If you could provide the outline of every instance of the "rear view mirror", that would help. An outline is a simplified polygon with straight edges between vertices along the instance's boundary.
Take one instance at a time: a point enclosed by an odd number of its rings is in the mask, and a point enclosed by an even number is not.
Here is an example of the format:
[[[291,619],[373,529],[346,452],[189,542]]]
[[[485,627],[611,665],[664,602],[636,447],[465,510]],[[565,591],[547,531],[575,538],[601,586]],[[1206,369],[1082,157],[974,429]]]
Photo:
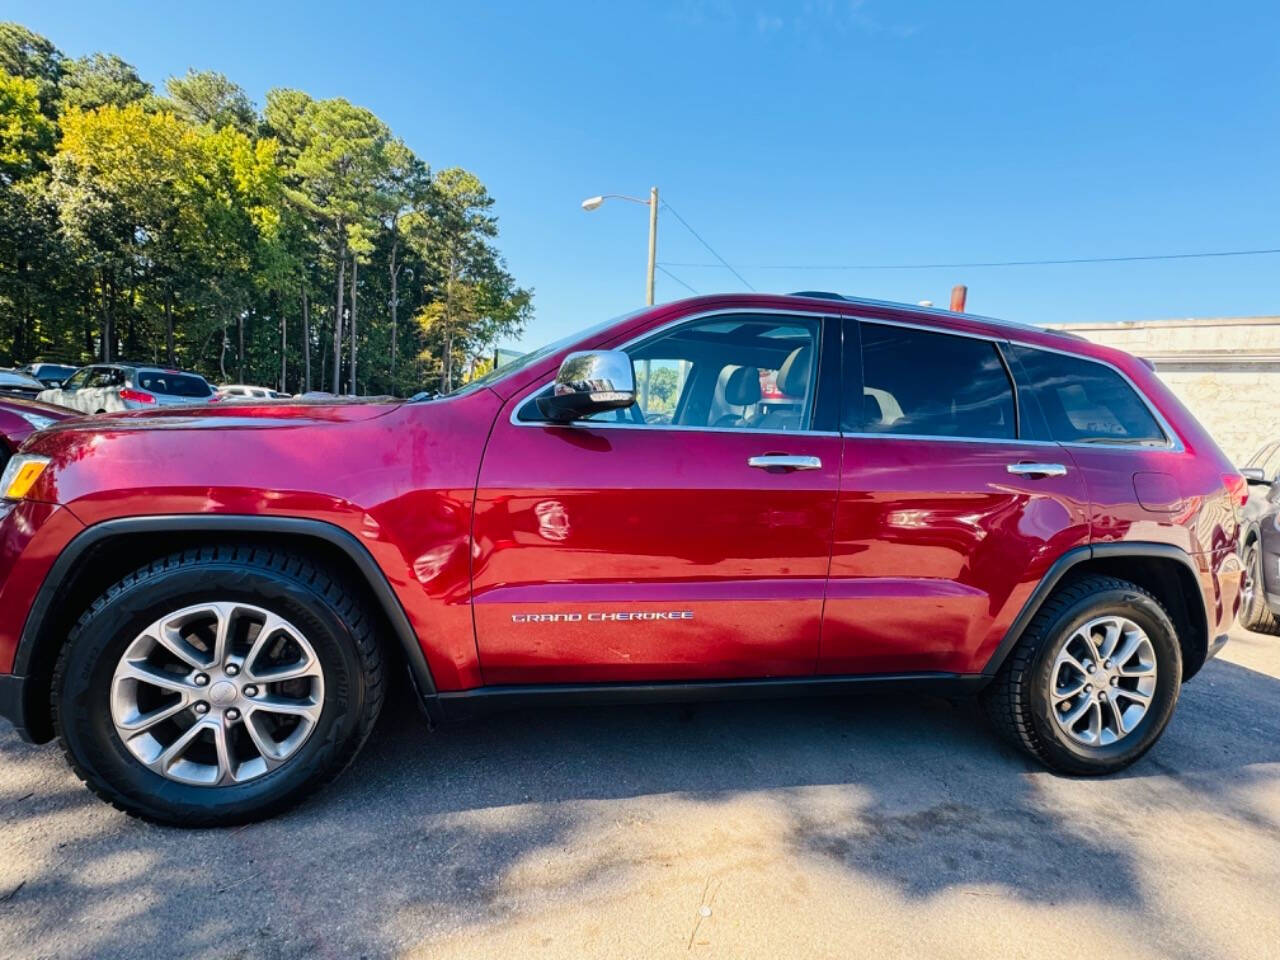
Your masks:
[[[1268,484],[1264,470],[1259,467],[1245,467],[1240,469],[1241,474],[1249,484],[1260,484],[1264,485]]]
[[[548,420],[559,423],[567,423],[598,412],[630,407],[636,400],[634,369],[630,358],[625,352],[612,350],[574,352],[566,356],[560,367],[550,396],[537,398],[538,409]]]

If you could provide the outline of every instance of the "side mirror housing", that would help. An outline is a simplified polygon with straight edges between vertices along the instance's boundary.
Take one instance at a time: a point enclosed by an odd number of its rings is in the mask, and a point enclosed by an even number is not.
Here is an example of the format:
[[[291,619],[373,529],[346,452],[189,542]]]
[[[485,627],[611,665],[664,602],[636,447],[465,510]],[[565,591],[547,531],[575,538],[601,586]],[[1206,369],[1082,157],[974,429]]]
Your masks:
[[[1259,467],[1246,467],[1240,468],[1240,472],[1249,484],[1268,484],[1264,469]]]
[[[537,405],[544,417],[555,423],[568,423],[598,412],[628,408],[636,401],[634,369],[630,358],[623,350],[576,351],[565,357],[558,371],[551,395],[538,398]]]

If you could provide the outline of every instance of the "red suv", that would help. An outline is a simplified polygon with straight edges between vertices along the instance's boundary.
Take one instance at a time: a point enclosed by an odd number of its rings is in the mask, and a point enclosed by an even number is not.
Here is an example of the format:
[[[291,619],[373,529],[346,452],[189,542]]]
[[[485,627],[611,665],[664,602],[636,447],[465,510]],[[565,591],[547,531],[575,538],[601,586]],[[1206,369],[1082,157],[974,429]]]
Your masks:
[[[274,813],[330,780],[348,764],[373,727],[392,670],[406,669],[432,723],[515,704],[849,693],[866,687],[981,694],[998,729],[1051,768],[1078,775],[1119,770],[1149,749],[1167,725],[1182,685],[1221,647],[1238,604],[1241,568],[1234,549],[1244,483],[1209,437],[1141,360],[1067,335],[963,314],[822,294],[703,297],[642,310],[532,353],[443,397],[409,401],[160,409],[67,423],[33,435],[6,468],[0,519],[0,708],[30,740],[59,739],[74,769],[99,796],[136,815],[183,825],[238,822]]]

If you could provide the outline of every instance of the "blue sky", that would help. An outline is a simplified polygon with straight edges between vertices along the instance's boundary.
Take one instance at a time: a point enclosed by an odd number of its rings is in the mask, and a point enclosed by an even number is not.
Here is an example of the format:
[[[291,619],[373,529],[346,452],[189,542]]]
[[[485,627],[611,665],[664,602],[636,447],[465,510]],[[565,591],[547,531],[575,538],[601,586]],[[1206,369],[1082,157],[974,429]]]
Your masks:
[[[584,214],[580,199],[601,192],[643,193],[656,183],[676,210],[759,290],[829,289],[887,299],[945,301],[952,283],[968,283],[972,311],[1032,322],[1280,313],[1280,256],[1070,266],[849,271],[795,267],[1117,256],[1280,247],[1280,5],[1272,2],[821,2],[694,0],[664,4],[588,3],[165,3],[7,0],[2,14],[47,35],[72,56],[102,49],[120,54],[156,84],[190,66],[222,70],[260,101],[271,86],[297,86],[316,96],[342,96],[373,109],[433,167],[461,165],[476,171],[497,198],[504,255],[521,282],[535,287],[537,317],[521,344],[529,347],[644,302],[645,209],[618,202]],[[713,258],[672,217],[662,217],[659,262],[704,264]],[[744,289],[727,270],[673,265],[669,269],[701,293]],[[687,290],[660,273],[658,300],[682,297]]]

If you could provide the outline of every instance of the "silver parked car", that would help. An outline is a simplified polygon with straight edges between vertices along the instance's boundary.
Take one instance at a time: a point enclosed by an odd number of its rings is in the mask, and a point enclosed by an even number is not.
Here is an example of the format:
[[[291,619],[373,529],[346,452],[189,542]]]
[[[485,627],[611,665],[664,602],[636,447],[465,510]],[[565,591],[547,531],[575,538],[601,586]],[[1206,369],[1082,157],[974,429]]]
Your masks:
[[[206,404],[215,398],[214,390],[205,379],[198,374],[157,367],[120,364],[99,364],[82,368],[69,377],[60,387],[48,389],[39,394],[38,399],[65,406],[89,414],[138,409],[149,409],[159,405]]]
[[[58,363],[41,361],[28,364],[20,369],[21,371],[38,380],[47,388],[51,388],[59,386],[79,368],[75,366]]]

